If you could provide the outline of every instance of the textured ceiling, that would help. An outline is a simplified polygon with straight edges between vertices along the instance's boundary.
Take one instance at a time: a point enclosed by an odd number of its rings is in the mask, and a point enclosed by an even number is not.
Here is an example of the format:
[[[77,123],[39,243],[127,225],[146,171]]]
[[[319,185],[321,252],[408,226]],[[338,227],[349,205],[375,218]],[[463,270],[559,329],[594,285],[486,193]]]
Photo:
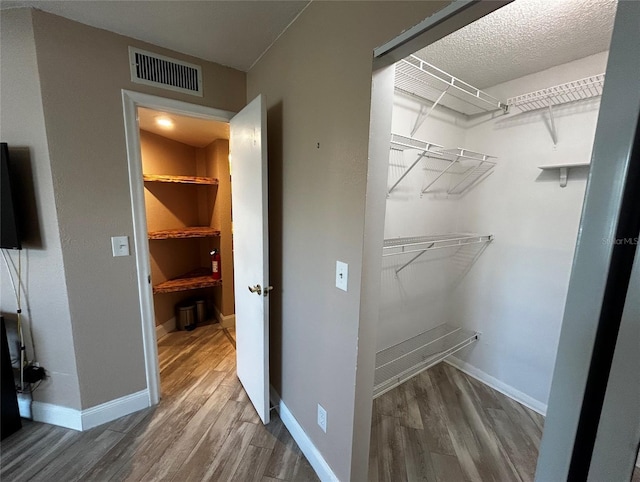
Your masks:
[[[484,88],[517,78],[596,53],[608,50],[616,7],[616,0],[515,0],[515,1],[420,51],[416,55],[455,76],[479,88]]]
[[[253,1],[113,1],[91,0],[65,1],[19,1],[1,0],[1,8],[33,7],[89,25],[131,37],[173,50],[245,71],[260,57],[308,3],[308,1],[275,1],[271,0]]]
[[[208,145],[216,139],[229,139],[229,123],[186,116],[170,113],[166,113],[145,108],[138,108],[138,120],[139,128],[188,145],[196,147],[204,147]],[[173,127],[169,128],[159,126],[155,120],[159,117],[171,119],[174,123]]]

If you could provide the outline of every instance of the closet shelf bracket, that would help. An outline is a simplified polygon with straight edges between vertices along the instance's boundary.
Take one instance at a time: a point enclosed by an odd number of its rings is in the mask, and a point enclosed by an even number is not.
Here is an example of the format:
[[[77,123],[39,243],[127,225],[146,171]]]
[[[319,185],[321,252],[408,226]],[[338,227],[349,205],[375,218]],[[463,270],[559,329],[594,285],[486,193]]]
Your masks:
[[[437,144],[417,139],[396,134],[392,134],[390,147],[392,151],[398,151],[403,152],[407,150],[414,150],[419,151],[416,159],[402,174],[389,189],[387,194],[388,196],[423,158],[431,158],[444,159],[438,156],[443,148],[444,147]]]
[[[462,148],[451,149],[443,150],[440,152],[451,163],[443,169],[443,170],[422,189],[421,195],[428,193],[433,185],[445,174],[449,172],[454,173],[454,167],[459,166],[463,167],[462,172],[455,172],[463,177],[454,185],[448,188],[446,193],[452,195],[457,195],[461,194],[485,178],[497,163],[492,160],[496,157]],[[461,165],[465,162],[465,166]]]

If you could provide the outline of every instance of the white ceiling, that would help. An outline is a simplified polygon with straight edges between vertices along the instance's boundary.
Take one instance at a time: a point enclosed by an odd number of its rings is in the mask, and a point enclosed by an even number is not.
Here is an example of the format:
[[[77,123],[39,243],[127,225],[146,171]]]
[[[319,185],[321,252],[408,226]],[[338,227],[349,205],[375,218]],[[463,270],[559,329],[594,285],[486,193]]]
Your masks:
[[[478,88],[485,88],[593,54],[608,50],[611,36],[616,5],[616,0],[517,0],[418,52],[417,56]]]
[[[166,113],[140,107],[138,110],[138,120],[139,128],[176,141],[192,146],[201,148],[206,146],[217,139],[229,139],[229,123],[203,119],[170,113]],[[156,122],[157,118],[168,118],[175,124],[169,128],[161,126]]]
[[[32,1],[1,0],[2,9],[17,7],[33,7],[89,25],[131,37],[186,54],[245,71],[261,56],[309,2],[289,0],[281,1],[270,0],[254,1],[135,1],[126,0],[118,1],[86,0],[68,1],[47,0]]]

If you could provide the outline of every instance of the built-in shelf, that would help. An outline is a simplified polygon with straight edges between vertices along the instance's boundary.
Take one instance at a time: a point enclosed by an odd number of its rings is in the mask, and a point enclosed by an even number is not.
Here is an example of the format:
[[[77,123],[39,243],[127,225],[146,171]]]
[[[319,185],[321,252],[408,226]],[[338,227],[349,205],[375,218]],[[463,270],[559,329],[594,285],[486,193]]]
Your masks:
[[[214,287],[222,285],[222,280],[214,280],[210,270],[206,268],[199,268],[178,277],[166,281],[153,286],[153,294],[167,293]]]
[[[177,239],[194,238],[220,237],[220,231],[210,227],[186,227],[184,228],[170,229],[166,230],[152,231],[148,233],[148,238],[151,240]]]
[[[558,170],[560,179],[560,187],[566,187],[568,179],[568,173],[569,169],[574,168],[587,167],[591,166],[589,162],[580,162],[576,163],[565,163],[561,164],[543,165],[537,167],[543,171],[554,170]]]
[[[385,239],[383,245],[383,257],[412,254],[415,255],[400,267],[396,269],[396,275],[405,268],[426,252],[430,250],[446,248],[457,248],[468,245],[486,243],[490,242],[494,239],[493,235],[483,235],[468,233],[453,233],[439,235],[408,237]]]
[[[501,110],[506,112],[508,108],[507,104],[434,66],[414,55],[410,56],[396,63],[395,82],[395,89],[419,97],[435,104],[439,104],[466,115],[470,115]]]
[[[218,179],[209,177],[191,176],[180,176],[164,175],[144,174],[142,179],[146,182],[178,183],[183,184],[218,185]]]
[[[478,333],[448,324],[443,324],[381,351],[376,354],[375,376],[373,397],[375,398],[396,387],[410,378],[442,361],[447,357],[468,346],[478,339]]]

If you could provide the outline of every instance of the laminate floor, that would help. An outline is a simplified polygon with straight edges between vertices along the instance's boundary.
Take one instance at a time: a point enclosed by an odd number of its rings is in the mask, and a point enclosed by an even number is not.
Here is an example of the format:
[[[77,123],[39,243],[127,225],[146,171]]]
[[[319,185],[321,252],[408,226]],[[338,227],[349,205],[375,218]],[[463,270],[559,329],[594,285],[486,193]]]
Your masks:
[[[445,363],[435,366],[376,399],[373,408],[369,477],[371,482],[432,481],[456,482],[461,481],[533,481],[544,418],[538,414]]]
[[[235,349],[225,332],[217,324],[199,327],[193,332],[174,332],[162,338],[158,344],[161,379],[162,401],[155,407],[146,409],[85,432],[79,432],[50,425],[26,421],[22,430],[2,441],[0,476],[1,481],[139,481],[260,481],[265,482],[288,481],[315,481],[319,479],[274,411],[270,425],[263,426],[248,399],[235,374]]]

